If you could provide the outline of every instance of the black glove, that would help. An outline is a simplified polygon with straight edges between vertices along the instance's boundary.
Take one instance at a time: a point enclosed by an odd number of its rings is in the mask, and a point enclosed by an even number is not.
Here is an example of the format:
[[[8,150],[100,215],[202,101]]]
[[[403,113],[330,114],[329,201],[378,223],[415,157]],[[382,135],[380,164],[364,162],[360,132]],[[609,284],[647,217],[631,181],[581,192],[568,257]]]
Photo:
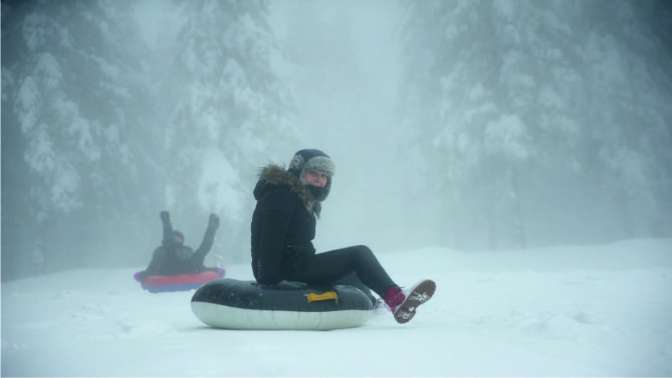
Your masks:
[[[169,219],[169,215],[168,211],[164,211],[166,210],[160,212],[160,217],[162,221],[168,221]]]
[[[213,214],[210,214],[208,227],[212,229],[217,229],[219,226],[219,218],[216,214],[212,213]]]

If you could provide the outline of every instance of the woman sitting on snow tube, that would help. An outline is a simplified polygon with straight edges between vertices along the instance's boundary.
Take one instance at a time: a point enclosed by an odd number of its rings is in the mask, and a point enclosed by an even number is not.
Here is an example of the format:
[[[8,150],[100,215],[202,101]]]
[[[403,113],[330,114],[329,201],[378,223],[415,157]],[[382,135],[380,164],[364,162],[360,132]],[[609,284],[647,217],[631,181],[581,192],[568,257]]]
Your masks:
[[[312,242],[316,233],[316,223],[320,216],[323,202],[330,192],[334,174],[334,164],[330,157],[322,151],[314,149],[303,149],[294,155],[287,169],[273,164],[264,167],[252,193],[257,201],[252,217],[251,226],[251,253],[253,274],[259,284],[274,285],[282,281],[298,281],[311,285],[328,286],[348,275],[354,274],[361,284],[378,294],[392,311],[395,320],[400,323],[406,323],[414,317],[419,306],[430,300],[436,289],[435,281],[425,279],[404,291],[388,274],[368,246],[359,245],[317,253]]]
[[[219,218],[214,214],[210,215],[209,222],[202,243],[196,251],[189,247],[184,245],[184,235],[179,231],[173,230],[168,211],[161,211],[160,216],[163,227],[163,234],[162,245],[155,249],[149,266],[145,270],[135,274],[135,279],[142,283],[143,288],[152,291],[163,291],[188,290],[197,287],[210,280],[222,277],[224,273],[223,269],[215,268],[205,268],[203,264],[206,255],[211,249],[214,242],[215,233],[219,225]]]

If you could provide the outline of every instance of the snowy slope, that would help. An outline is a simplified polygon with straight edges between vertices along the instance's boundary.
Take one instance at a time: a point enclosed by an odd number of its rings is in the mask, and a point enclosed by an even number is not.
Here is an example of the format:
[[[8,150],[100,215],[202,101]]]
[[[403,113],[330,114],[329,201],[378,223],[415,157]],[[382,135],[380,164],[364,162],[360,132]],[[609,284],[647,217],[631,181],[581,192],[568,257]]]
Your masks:
[[[433,248],[379,255],[399,284],[409,285],[423,276],[434,278],[439,286],[436,296],[407,326],[396,325],[388,312],[380,312],[363,328],[323,332],[305,331],[235,331],[208,329],[193,316],[188,303],[193,292],[152,294],[141,291],[130,275],[136,270],[78,270],[2,284],[2,376],[139,376],[432,376],[471,375],[672,375],[672,239],[662,240],[631,240],[608,245],[576,247],[570,246],[521,251],[470,253]],[[251,279],[248,265],[228,267],[228,278]]]

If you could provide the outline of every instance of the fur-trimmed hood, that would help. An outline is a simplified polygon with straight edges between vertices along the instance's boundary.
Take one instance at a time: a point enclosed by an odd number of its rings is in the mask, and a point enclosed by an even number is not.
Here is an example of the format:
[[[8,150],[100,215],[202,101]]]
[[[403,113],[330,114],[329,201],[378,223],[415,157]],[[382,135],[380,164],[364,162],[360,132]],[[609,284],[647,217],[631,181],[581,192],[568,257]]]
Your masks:
[[[291,191],[297,194],[304,204],[307,210],[319,217],[321,209],[321,204],[313,198],[311,194],[296,176],[286,170],[282,167],[274,164],[262,168],[259,176],[259,180],[256,185],[253,192],[255,199],[259,200],[267,193],[275,188],[282,186],[289,187]]]

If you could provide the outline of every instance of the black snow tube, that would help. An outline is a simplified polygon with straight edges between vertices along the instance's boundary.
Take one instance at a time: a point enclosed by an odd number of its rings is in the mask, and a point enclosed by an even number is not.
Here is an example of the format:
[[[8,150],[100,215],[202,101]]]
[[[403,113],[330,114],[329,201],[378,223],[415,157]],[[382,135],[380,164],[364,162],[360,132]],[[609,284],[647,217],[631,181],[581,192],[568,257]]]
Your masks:
[[[191,300],[192,311],[205,324],[216,328],[237,329],[303,329],[326,330],[361,326],[371,317],[373,306],[370,299],[360,290],[352,286],[338,285],[331,287],[312,287],[302,283],[284,281],[277,285],[260,285],[253,281],[243,281],[231,279],[218,279],[207,283],[196,291]]]

